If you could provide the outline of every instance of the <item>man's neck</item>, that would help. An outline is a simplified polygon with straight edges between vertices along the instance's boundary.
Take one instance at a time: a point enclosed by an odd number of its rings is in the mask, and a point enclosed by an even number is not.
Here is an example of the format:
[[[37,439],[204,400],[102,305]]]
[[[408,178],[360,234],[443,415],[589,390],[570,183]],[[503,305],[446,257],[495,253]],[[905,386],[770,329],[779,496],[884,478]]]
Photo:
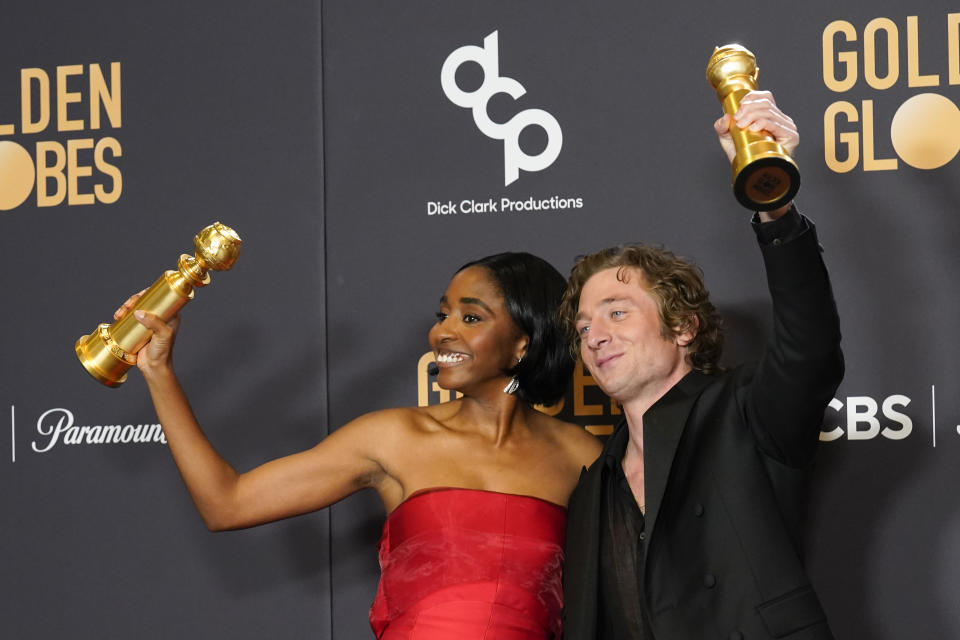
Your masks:
[[[631,442],[639,451],[643,452],[643,416],[651,407],[691,371],[692,367],[685,363],[684,367],[680,367],[670,376],[662,380],[662,383],[631,399],[621,404],[626,419]]]

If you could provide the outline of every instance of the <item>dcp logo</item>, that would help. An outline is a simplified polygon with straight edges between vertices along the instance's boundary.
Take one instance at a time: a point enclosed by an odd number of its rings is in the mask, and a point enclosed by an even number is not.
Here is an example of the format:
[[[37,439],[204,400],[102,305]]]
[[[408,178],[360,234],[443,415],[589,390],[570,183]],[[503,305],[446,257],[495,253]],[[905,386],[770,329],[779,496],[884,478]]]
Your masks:
[[[480,131],[489,137],[504,141],[504,153],[505,187],[518,179],[520,169],[527,171],[540,171],[550,166],[559,155],[562,144],[562,132],[556,119],[549,113],[541,109],[527,109],[518,113],[508,121],[502,124],[495,123],[489,116],[487,109],[490,98],[499,93],[504,93],[516,100],[526,93],[524,87],[513,78],[499,76],[498,32],[494,31],[485,38],[483,47],[467,45],[454,50],[444,62],[441,73],[441,85],[448,99],[458,106],[472,109],[474,120]],[[456,72],[464,62],[477,62],[484,72],[483,84],[472,93],[461,90],[456,81]],[[519,144],[520,133],[528,126],[538,126],[544,130],[547,136],[547,144],[543,151],[533,156],[524,153]]]

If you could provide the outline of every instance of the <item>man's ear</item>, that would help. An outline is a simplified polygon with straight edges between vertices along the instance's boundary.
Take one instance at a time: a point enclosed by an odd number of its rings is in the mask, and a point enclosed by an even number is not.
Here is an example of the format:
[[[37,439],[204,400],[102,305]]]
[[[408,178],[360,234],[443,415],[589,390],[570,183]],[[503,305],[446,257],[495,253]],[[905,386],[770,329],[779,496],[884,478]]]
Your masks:
[[[683,323],[674,328],[674,333],[676,344],[682,347],[687,347],[695,338],[698,332],[699,326],[699,321],[696,315],[692,315],[687,317]]]

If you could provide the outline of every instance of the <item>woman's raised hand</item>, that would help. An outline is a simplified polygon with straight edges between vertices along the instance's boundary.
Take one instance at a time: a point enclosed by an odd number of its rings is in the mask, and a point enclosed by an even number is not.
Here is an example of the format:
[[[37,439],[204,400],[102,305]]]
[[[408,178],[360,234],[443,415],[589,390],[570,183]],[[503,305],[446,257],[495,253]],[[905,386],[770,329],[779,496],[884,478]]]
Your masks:
[[[180,322],[179,314],[164,323],[158,316],[150,312],[142,310],[135,310],[134,316],[138,322],[154,333],[151,339],[136,355],[137,366],[145,376],[163,370],[172,370],[173,347]],[[146,290],[145,289],[131,296],[114,312],[114,319],[118,320],[130,313]]]

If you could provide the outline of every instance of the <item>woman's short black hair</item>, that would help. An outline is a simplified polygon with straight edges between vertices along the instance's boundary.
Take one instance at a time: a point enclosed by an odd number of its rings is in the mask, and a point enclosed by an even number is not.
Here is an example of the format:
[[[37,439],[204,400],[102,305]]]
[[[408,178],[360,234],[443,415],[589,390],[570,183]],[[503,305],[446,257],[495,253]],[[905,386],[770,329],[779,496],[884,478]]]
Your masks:
[[[558,309],[566,287],[566,280],[553,266],[541,258],[525,252],[506,252],[479,259],[463,265],[457,273],[475,265],[487,269],[498,287],[513,322],[529,339],[527,350],[520,363],[506,373],[517,378],[519,385],[516,395],[523,401],[533,404],[552,405],[562,399],[570,382],[575,362],[566,343],[559,321]]]

